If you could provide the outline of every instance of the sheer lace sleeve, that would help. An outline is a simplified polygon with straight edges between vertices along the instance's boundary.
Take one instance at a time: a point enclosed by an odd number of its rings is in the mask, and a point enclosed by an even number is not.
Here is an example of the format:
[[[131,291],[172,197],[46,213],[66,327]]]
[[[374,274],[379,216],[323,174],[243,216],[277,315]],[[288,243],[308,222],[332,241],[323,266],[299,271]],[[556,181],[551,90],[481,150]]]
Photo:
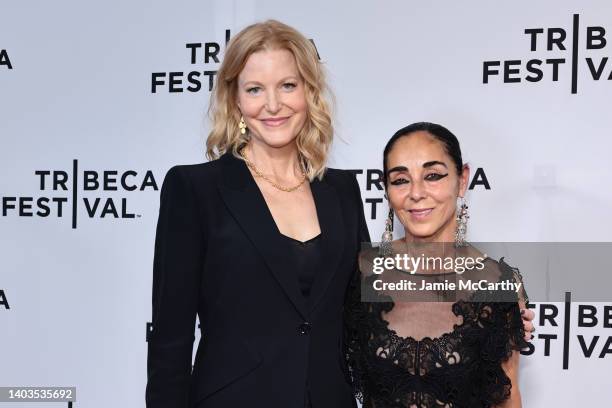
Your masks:
[[[499,262],[502,273],[502,279],[506,279],[511,280],[516,283],[520,283],[521,286],[516,296],[516,301],[502,304],[505,306],[505,332],[509,339],[510,350],[506,354],[506,358],[509,358],[512,350],[521,350],[527,348],[528,344],[524,339],[525,334],[524,327],[520,313],[520,309],[529,307],[529,300],[523,278],[518,268],[508,265],[502,257]]]
[[[517,352],[529,346],[524,339],[525,332],[519,309],[528,303],[528,297],[522,285],[514,301],[498,302],[480,305],[480,325],[490,326],[481,348],[481,357],[484,364],[481,379],[483,387],[486,391],[484,395],[488,396],[488,403],[493,406],[501,403],[510,397],[512,384],[502,367],[501,363],[506,361],[511,357],[513,352]],[[522,277],[518,269],[508,265],[502,258],[499,263],[502,280],[508,279],[518,283],[523,283]]]

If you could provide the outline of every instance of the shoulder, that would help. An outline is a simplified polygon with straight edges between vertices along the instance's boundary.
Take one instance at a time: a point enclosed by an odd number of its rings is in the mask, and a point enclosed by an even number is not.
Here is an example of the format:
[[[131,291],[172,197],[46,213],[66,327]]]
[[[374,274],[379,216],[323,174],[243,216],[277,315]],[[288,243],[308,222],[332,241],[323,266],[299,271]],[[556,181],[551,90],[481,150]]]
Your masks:
[[[351,180],[351,181],[356,179],[355,174],[348,170],[339,169],[335,168],[331,168],[327,167],[324,174],[324,179],[337,180],[345,180],[343,181]]]
[[[354,194],[356,189],[358,190],[359,186],[357,182],[356,177],[354,173],[350,171],[333,168],[326,168],[323,178],[323,182],[324,181],[333,186],[338,190],[342,192],[346,192],[348,194]]]
[[[180,185],[195,189],[201,188],[204,186],[211,185],[210,181],[216,179],[220,171],[220,159],[212,161],[194,164],[181,164],[172,166],[167,172],[164,178],[163,185]]]
[[[213,176],[218,169],[219,165],[219,160],[220,159],[202,163],[192,164],[181,164],[172,166],[167,172],[166,177],[180,177],[188,179],[192,179],[205,178]]]
[[[486,259],[488,265],[492,265],[492,266],[496,271],[500,281],[503,280],[509,280],[522,281],[522,276],[518,268],[509,264],[505,261],[504,257],[500,257],[499,261],[488,257]]]
[[[359,269],[362,275],[365,276],[377,275],[373,273],[375,260],[382,257],[379,253],[379,248],[371,245],[367,245],[360,250],[358,257],[358,263]]]

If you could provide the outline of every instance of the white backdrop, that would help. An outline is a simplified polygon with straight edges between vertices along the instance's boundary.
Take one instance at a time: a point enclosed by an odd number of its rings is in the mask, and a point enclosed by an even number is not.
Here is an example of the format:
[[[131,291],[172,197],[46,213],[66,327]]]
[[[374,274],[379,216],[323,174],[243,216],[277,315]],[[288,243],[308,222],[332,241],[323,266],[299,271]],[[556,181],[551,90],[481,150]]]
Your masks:
[[[146,375],[145,323],[150,320],[151,275],[155,226],[162,178],[171,165],[202,162],[210,77],[220,65],[211,58],[205,63],[203,48],[225,50],[226,29],[233,35],[252,22],[274,17],[293,26],[313,40],[328,71],[330,85],[336,97],[336,138],[330,165],[359,171],[364,200],[382,199],[382,191],[368,184],[366,175],[380,169],[382,148],[394,131],[412,122],[425,120],[443,124],[457,135],[472,172],[481,167],[489,188],[479,183],[469,192],[470,238],[476,241],[612,241],[611,139],[612,51],[612,4],[607,1],[574,2],[563,0],[501,4],[484,1],[460,2],[372,1],[179,1],[85,2],[73,0],[37,1],[1,3],[0,8],[0,339],[0,386],[52,385],[77,387],[77,406],[92,408],[144,406]],[[612,302],[596,304],[599,324],[591,328],[578,327],[579,304],[570,305],[569,369],[563,369],[564,304],[557,304],[556,327],[538,317],[534,354],[522,358],[521,387],[525,407],[607,406],[611,403],[609,374],[612,367],[612,322],[603,318]],[[364,204],[373,240],[381,234],[386,204],[377,204],[375,218],[370,200]],[[487,66],[500,72],[483,83],[484,61],[500,61]],[[188,90],[191,71],[203,84],[197,92]],[[589,26],[594,47],[604,44],[597,36],[605,31],[605,48],[588,49]],[[578,334],[595,348],[586,358]],[[202,43],[192,64],[190,43]],[[532,51],[532,35],[524,31],[540,28]],[[566,38],[546,49],[549,32],[553,39]],[[546,354],[546,337],[557,334]],[[550,310],[550,305],[536,304],[538,313]],[[578,41],[574,47],[574,23],[577,18]],[[575,70],[576,93],[572,93],[572,74]],[[152,90],[154,76],[163,83]],[[177,82],[170,91],[170,76]]]

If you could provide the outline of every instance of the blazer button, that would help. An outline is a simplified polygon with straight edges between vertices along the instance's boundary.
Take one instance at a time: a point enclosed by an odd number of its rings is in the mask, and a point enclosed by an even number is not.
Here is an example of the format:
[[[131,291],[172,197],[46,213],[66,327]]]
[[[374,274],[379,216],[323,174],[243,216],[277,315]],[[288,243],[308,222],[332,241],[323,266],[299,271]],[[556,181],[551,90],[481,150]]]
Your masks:
[[[309,322],[303,322],[298,328],[299,334],[303,335],[307,335],[310,332],[311,328],[311,323]]]

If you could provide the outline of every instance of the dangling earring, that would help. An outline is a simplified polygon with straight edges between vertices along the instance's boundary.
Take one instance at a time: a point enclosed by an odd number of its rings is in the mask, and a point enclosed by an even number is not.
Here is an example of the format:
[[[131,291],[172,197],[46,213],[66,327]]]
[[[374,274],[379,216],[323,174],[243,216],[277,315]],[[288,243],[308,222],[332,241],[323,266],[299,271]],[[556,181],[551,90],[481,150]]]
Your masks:
[[[385,221],[385,230],[382,235],[381,242],[379,248],[379,255],[385,256],[389,256],[392,252],[393,230],[394,214],[393,210],[391,206],[389,206],[389,211],[387,219]],[[385,193],[385,199],[387,196]]]
[[[238,126],[242,135],[244,135],[246,132],[247,127],[243,117],[242,114],[238,125]]]
[[[469,218],[468,211],[467,212],[468,207],[465,203],[465,199],[462,197],[460,197],[460,202],[459,207],[457,210],[456,221],[457,227],[455,235],[455,247],[462,247],[467,246],[466,236],[467,228],[467,222]]]

